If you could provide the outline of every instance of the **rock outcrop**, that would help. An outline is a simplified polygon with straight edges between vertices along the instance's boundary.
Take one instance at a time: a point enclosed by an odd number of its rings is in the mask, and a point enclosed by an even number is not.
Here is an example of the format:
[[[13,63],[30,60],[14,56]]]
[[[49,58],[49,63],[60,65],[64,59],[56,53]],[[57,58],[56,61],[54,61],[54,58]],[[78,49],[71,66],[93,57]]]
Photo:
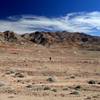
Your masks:
[[[93,36],[82,33],[77,32],[71,33],[73,32],[65,32],[67,31],[59,32],[38,32],[28,33],[20,35],[17,34],[13,32],[9,31],[4,31],[6,32],[1,32],[0,35],[0,41],[14,43],[19,43],[24,41],[24,43],[34,43],[45,46],[46,45],[50,46],[54,45],[58,45],[62,46],[60,45],[67,47],[72,47],[83,48],[96,49],[100,50],[100,37]]]

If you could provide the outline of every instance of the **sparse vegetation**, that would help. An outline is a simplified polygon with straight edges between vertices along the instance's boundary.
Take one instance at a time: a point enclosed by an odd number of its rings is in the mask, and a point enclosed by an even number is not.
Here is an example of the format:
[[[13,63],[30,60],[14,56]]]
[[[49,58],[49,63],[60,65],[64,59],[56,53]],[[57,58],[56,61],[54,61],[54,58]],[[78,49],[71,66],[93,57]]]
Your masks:
[[[64,91],[68,90],[67,86],[66,88],[63,88]]]
[[[74,91],[69,94],[75,95],[79,95],[79,92],[78,91]]]
[[[57,89],[52,89],[53,92],[57,92]]]
[[[62,34],[62,37],[65,33],[66,38],[61,37],[63,38],[60,39],[60,32],[56,33],[54,31],[54,34],[50,33],[40,32],[35,35],[36,39],[34,41],[34,33],[30,34],[24,35],[19,39],[20,35],[15,35],[19,37],[17,37],[17,42],[13,41],[13,43],[9,41],[0,42],[0,100],[2,95],[4,99],[6,95],[9,100],[8,95],[14,95],[16,100],[22,95],[21,99],[26,98],[24,99],[30,100],[30,97],[33,97],[32,100],[37,98],[41,99],[40,98],[49,100],[53,98],[53,99],[57,100],[61,99],[68,100],[72,99],[79,100],[87,100],[86,97],[91,97],[91,99],[95,99],[99,100],[100,98],[100,63],[100,52],[98,51],[90,51],[85,48],[80,48],[80,45],[83,46],[89,42],[92,37],[86,37],[90,39],[86,40],[81,38],[84,38],[88,35],[77,33],[75,33],[76,35],[71,34],[71,37],[69,33],[66,36],[66,32]],[[44,38],[48,39],[48,40],[45,45],[41,44],[43,43],[42,39],[44,40],[43,38]],[[1,33],[0,38],[1,39],[2,38],[2,34]],[[23,45],[19,43],[23,41]],[[10,37],[11,36],[6,36],[6,38]],[[83,42],[80,44],[81,39]],[[48,46],[49,42],[51,44]],[[43,34],[43,37],[42,36],[42,35],[39,34]],[[62,40],[62,43],[61,41],[57,40]],[[75,52],[76,54],[73,53]]]
[[[44,87],[44,90],[50,90],[50,87]]]

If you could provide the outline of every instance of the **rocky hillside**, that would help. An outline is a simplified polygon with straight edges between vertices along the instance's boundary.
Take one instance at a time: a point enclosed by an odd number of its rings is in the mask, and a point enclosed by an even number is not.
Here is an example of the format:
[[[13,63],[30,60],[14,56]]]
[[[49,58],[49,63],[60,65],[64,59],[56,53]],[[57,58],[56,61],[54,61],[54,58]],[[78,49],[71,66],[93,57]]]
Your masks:
[[[17,43],[21,44],[34,43],[45,46],[52,46],[54,45],[68,47],[72,47],[83,48],[99,50],[100,48],[100,37],[91,36],[83,33],[75,32],[75,33],[63,31],[64,32],[38,32],[28,33],[21,35],[19,35],[13,32],[9,31],[4,31],[6,32],[0,32],[0,42],[3,43]]]

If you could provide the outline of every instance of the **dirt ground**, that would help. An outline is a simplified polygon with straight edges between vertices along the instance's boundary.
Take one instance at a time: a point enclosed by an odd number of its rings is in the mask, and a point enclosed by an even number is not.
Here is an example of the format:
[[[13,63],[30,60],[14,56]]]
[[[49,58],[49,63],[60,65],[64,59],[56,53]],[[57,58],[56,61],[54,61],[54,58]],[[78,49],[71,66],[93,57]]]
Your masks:
[[[5,45],[0,45],[0,100],[100,100],[100,51],[95,51],[79,50],[75,48],[71,49],[69,49],[65,47],[53,47],[49,48],[38,45],[30,45],[26,46],[20,45],[15,45],[11,46]]]

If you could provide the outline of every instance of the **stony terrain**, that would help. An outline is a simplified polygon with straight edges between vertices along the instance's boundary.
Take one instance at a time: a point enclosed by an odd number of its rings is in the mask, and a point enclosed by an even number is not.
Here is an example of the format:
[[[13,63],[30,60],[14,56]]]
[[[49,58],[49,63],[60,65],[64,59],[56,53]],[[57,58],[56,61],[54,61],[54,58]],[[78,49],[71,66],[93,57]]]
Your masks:
[[[99,37],[94,37],[84,34],[76,33],[74,34],[78,34],[79,35],[67,34],[63,33],[64,37],[60,38],[58,34],[51,36],[51,33],[39,33],[35,33],[20,35],[10,32],[0,33],[0,42],[1,40],[0,47],[0,100],[100,100],[100,56],[99,45],[100,41]]]

